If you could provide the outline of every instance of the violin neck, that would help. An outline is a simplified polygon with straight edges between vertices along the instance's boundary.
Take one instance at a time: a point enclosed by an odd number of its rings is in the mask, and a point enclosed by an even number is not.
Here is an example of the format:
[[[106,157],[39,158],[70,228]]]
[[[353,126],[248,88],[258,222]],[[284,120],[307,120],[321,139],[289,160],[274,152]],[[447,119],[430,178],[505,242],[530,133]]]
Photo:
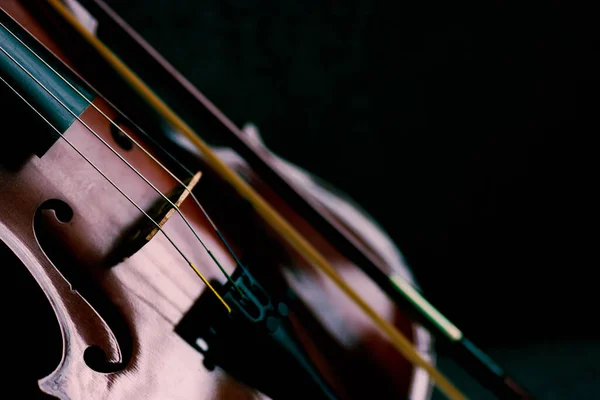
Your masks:
[[[4,83],[0,85],[1,101],[10,104],[11,111],[10,116],[23,125],[19,133],[13,131],[9,146],[1,146],[2,164],[18,165],[30,154],[34,154],[41,158],[58,139],[55,128],[62,134],[72,125],[75,120],[88,106],[88,100],[93,100],[95,94],[87,88],[84,82],[78,79],[49,51],[32,37],[2,9],[0,13],[0,42],[3,46],[0,56],[0,75]],[[8,88],[9,84],[23,99],[15,99],[15,92]],[[27,101],[31,106],[27,105],[23,100]],[[52,88],[52,92],[47,88]]]

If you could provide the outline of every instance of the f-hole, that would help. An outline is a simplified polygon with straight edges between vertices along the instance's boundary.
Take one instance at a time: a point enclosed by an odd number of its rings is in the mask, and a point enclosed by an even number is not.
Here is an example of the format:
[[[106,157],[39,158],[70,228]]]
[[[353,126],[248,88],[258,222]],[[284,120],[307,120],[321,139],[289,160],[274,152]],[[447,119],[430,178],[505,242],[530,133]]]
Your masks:
[[[112,122],[115,122],[110,124],[110,129],[111,135],[114,141],[124,150],[129,151],[133,148],[133,144],[131,140],[120,130],[123,129],[126,133],[128,126],[123,118],[118,118]]]
[[[117,308],[106,295],[91,272],[81,260],[77,258],[77,243],[66,243],[60,229],[69,229],[68,225],[74,216],[73,209],[64,201],[57,199],[49,199],[41,204],[36,211],[34,219],[34,228],[39,245],[48,258],[69,282],[73,290],[77,291],[96,311],[104,320],[117,341],[121,353],[120,360],[109,360],[104,349],[97,346],[89,346],[84,353],[84,360],[87,366],[98,372],[108,373],[122,370],[130,360],[133,347],[133,341],[127,324]]]

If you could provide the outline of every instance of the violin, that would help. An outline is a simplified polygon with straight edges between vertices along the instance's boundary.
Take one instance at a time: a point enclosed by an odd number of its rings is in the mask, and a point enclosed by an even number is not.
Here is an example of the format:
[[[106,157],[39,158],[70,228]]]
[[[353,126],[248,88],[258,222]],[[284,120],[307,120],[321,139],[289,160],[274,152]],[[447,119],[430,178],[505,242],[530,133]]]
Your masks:
[[[0,156],[0,256],[11,292],[2,295],[20,329],[8,338],[10,358],[18,366],[10,376],[27,398],[96,399],[338,399],[391,398],[430,399],[435,388],[451,399],[469,398],[435,367],[435,341],[446,343],[462,366],[501,399],[534,398],[425,299],[399,249],[374,220],[345,194],[267,149],[255,127],[238,128],[105,3],[100,0],[0,0],[0,82],[5,139]],[[216,138],[227,145],[209,146],[206,137]],[[158,91],[166,92],[173,101],[162,100]]]

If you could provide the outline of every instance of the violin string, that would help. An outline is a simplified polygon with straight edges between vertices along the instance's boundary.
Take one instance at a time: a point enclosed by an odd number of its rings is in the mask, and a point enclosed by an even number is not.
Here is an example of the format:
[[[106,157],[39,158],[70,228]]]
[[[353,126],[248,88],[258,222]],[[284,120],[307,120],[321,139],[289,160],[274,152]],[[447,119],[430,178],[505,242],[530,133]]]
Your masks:
[[[85,28],[69,10],[66,6],[58,0],[48,0],[49,5],[72,26],[113,68],[131,87],[175,128],[191,141],[205,156],[208,164],[226,181],[236,189],[240,195],[251,203],[259,215],[294,248],[310,262],[328,276],[373,322],[388,338],[393,346],[413,364],[424,369],[442,392],[452,399],[460,400],[465,399],[464,395],[434,366],[417,353],[409,339],[396,327],[377,313],[353,288],[349,286],[319,251],[245,181],[216,156],[205,141],[163,101],[157,95],[151,88],[99,39]]]
[[[237,264],[246,272],[246,269],[221,232],[195,195],[182,180],[171,171],[129,134],[123,128],[96,105],[59,72],[9,29],[0,21],[0,25],[15,39],[74,91],[92,107],[104,118],[148,157],[162,169],[166,172],[180,185],[187,191],[190,196],[226,248]],[[152,141],[161,151],[180,166],[192,177],[193,173],[175,157],[171,154],[159,144],[147,133],[141,128],[128,120],[135,126],[136,130]],[[204,244],[181,213],[178,207],[171,203],[177,210],[188,226],[214,261],[232,284],[236,287],[241,294],[246,297],[239,289],[235,283],[213,255],[213,254]],[[79,119],[70,109],[54,96],[53,96],[66,110]],[[118,157],[137,173],[133,167],[117,153],[113,151]],[[98,136],[88,127],[91,132],[108,147],[111,148],[103,139]],[[155,190],[162,195],[150,182],[146,182]],[[40,84],[48,93],[52,95],[42,84]]]
[[[229,313],[231,313],[231,309],[229,306],[204,276],[191,261],[175,243],[156,221],[149,215],[132,199],[121,189],[98,167],[87,157],[72,143],[46,118],[27,100],[11,85],[0,75],[0,79],[41,118],[74,150],[89,164],[122,195],[144,215],[149,220],[159,229],[171,244],[178,252],[219,300],[222,303]],[[1,46],[0,48],[6,55],[5,51]]]
[[[177,205],[175,204],[142,174],[112,147],[85,122],[65,104],[30,72],[4,49],[0,47],[0,50],[8,57],[56,101],[75,118],[91,133],[99,140],[114,154],[167,202],[174,208],[211,258],[222,272],[243,297],[246,297],[212,252],[201,239],[188,220],[183,214]],[[0,21],[0,27],[6,28]],[[187,189],[187,185],[182,186]]]

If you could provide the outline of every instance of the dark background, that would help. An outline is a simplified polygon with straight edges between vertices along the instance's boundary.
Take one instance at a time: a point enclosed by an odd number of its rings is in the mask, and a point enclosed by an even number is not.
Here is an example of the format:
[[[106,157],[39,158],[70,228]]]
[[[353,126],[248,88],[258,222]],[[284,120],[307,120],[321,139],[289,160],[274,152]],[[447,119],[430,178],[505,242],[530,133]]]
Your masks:
[[[597,337],[596,224],[597,220],[596,171],[600,70],[597,58],[599,40],[596,13],[558,1],[534,3],[497,1],[472,4],[416,2],[226,1],[111,0],[107,2],[238,125],[251,121],[257,124],[271,150],[322,177],[350,194],[386,228],[403,252],[430,300],[445,314],[542,399],[598,398],[600,392]],[[441,368],[454,379],[463,380],[463,375],[442,353]]]

